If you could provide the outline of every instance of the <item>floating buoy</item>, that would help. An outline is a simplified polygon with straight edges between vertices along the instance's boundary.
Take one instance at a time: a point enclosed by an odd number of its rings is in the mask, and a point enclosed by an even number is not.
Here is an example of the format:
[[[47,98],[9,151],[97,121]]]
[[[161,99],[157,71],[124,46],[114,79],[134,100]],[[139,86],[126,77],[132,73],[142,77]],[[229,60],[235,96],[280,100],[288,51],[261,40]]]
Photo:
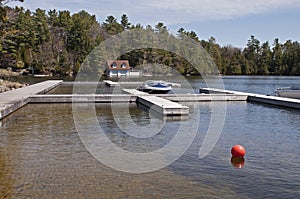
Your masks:
[[[245,157],[244,156],[246,153],[246,151],[244,147],[240,145],[236,145],[232,147],[231,151],[232,157],[237,157],[237,158],[241,157]]]

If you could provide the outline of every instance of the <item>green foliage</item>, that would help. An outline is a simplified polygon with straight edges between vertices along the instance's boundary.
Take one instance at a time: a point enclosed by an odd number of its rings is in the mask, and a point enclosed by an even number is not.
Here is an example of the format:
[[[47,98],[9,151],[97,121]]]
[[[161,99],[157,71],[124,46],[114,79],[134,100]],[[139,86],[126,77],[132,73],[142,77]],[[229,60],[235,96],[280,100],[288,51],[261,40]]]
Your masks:
[[[96,71],[101,64],[99,60],[101,55],[95,51],[91,53],[94,48],[107,38],[131,29],[145,29],[154,33],[158,33],[168,37],[176,37],[169,32],[168,28],[163,22],[159,22],[153,27],[149,25],[145,26],[141,24],[131,24],[127,15],[123,14],[118,23],[118,19],[113,16],[108,16],[103,23],[98,23],[95,16],[83,11],[73,14],[69,11],[45,10],[39,9],[32,11],[17,7],[13,9],[8,7],[0,7],[0,67],[5,68],[11,67],[13,70],[26,69],[34,70],[35,73],[51,73],[55,75],[77,75],[81,64],[88,64],[87,72],[97,72],[102,73],[103,71]],[[298,41],[293,41],[289,40],[284,43],[280,43],[279,39],[275,39],[272,45],[267,42],[261,43],[255,36],[251,35],[246,47],[242,49],[231,46],[220,46],[214,37],[210,37],[208,41],[204,40],[200,40],[198,35],[193,31],[188,31],[181,27],[177,32],[176,36],[180,41],[187,37],[193,39],[195,43],[201,45],[206,51],[214,63],[207,63],[202,66],[204,73],[215,73],[216,71],[209,71],[209,64],[215,64],[218,68],[219,72],[224,75],[300,75],[300,45]],[[170,68],[165,66],[169,66],[175,69],[182,74],[199,75],[199,73],[192,65],[178,55],[159,49],[147,49],[134,50],[123,55],[119,59],[128,59],[132,67],[154,73],[159,71],[166,75],[170,72]],[[191,49],[180,48],[180,46],[172,46],[172,48],[178,50],[182,54],[192,54]],[[85,58],[90,54],[89,59]],[[191,59],[197,59],[196,56]]]

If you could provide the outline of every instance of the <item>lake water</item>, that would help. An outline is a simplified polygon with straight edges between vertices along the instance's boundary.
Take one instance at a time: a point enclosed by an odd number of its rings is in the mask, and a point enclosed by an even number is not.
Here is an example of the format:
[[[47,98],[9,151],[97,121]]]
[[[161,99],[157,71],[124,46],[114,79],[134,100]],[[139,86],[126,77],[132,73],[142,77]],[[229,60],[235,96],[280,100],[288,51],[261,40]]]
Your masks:
[[[204,158],[199,159],[199,150],[203,143],[212,115],[217,113],[212,107],[221,105],[225,103],[212,103],[205,102],[188,104],[191,112],[188,117],[181,120],[175,119],[164,120],[162,131],[150,138],[139,139],[126,134],[117,124],[114,120],[125,119],[124,123],[134,121],[135,125],[146,128],[151,118],[149,113],[140,108],[134,103],[129,106],[125,104],[118,104],[119,113],[112,113],[111,104],[95,104],[96,116],[107,137],[117,146],[125,150],[141,153],[157,150],[170,142],[175,135],[179,125],[192,123],[199,120],[199,126],[196,130],[197,134],[189,149],[176,161],[163,169],[144,174],[132,174],[115,170],[104,165],[94,158],[86,149],[80,139],[74,123],[71,104],[32,104],[28,105],[1,121],[0,134],[0,198],[300,198],[300,130],[300,111],[253,103],[239,102],[227,102],[226,118],[220,137],[211,152]],[[300,77],[269,77],[227,76],[222,78],[226,89],[266,94],[271,94],[278,87],[294,85],[300,83]],[[247,150],[243,167],[239,168],[233,166],[230,153],[231,147],[236,144],[242,144]],[[196,78],[189,78],[194,88],[205,87],[203,80]],[[86,125],[85,132],[95,132],[96,128],[92,125]],[[161,125],[161,120],[152,120],[154,125]],[[183,131],[187,133],[191,130],[188,125]],[[129,109],[130,117],[126,122],[127,114]],[[85,119],[89,121],[88,114]]]

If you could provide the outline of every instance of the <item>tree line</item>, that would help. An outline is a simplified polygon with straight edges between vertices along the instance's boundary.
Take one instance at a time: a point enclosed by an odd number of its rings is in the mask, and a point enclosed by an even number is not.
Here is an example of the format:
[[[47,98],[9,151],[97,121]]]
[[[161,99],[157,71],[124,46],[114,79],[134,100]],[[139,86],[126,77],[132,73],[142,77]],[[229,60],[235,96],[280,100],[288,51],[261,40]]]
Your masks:
[[[149,25],[145,26],[138,24],[131,24],[127,15],[123,14],[118,23],[118,19],[113,16],[108,16],[102,24],[97,21],[95,16],[83,11],[73,14],[66,10],[62,11],[52,10],[46,11],[38,8],[34,11],[26,10],[21,7],[12,8],[8,7],[0,7],[0,68],[10,68],[13,70],[25,69],[30,72],[57,75],[76,75],[81,65],[88,54],[103,41],[108,38],[119,33],[133,29],[144,29],[159,33],[171,35],[169,30],[161,21],[153,27]],[[245,48],[243,49],[232,46],[223,46],[219,45],[214,37],[211,37],[207,40],[201,40],[197,34],[193,31],[187,31],[181,27],[177,32],[176,37],[188,36],[201,45],[209,54],[218,68],[221,74],[226,75],[300,75],[300,45],[298,41],[287,40],[285,43],[280,43],[277,37],[271,45],[268,41],[262,43],[252,34]],[[147,63],[157,63],[160,71],[159,64],[170,66],[183,74],[198,75],[196,70],[193,69],[187,61],[169,52],[157,49],[140,49],[121,56],[121,58],[129,60],[132,67],[143,65]]]

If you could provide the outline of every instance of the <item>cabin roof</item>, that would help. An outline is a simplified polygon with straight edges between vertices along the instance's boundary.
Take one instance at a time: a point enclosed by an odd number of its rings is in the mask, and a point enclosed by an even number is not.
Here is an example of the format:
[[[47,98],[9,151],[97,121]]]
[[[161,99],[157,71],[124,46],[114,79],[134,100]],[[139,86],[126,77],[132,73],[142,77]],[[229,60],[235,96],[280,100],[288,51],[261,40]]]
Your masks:
[[[130,68],[129,61],[127,60],[107,60],[107,68],[110,70],[130,70]]]

